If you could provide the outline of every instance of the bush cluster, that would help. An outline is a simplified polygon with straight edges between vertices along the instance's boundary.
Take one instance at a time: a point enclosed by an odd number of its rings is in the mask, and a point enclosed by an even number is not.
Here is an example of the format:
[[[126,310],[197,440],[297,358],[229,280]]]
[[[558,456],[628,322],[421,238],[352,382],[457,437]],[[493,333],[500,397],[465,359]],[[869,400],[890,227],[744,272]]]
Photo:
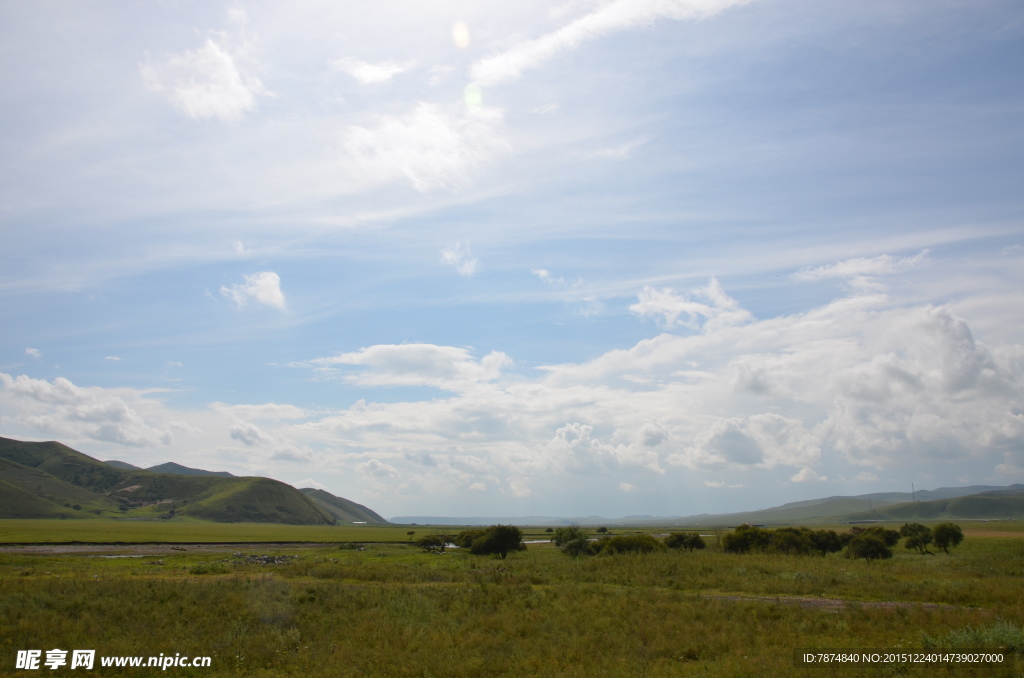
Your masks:
[[[552,540],[565,554],[573,556],[592,555],[611,555],[625,553],[647,553],[666,550],[666,548],[692,550],[705,548],[705,543],[699,534],[678,532],[672,533],[662,541],[646,533],[641,533],[592,539],[589,532],[578,525],[573,525],[555,529]]]
[[[871,560],[892,558],[892,548],[903,538],[907,549],[914,549],[923,554],[931,554],[927,547],[933,544],[949,553],[948,549],[961,543],[963,536],[960,526],[950,523],[943,523],[932,528],[916,523],[907,523],[898,531],[878,526],[865,527],[856,526],[843,533],[838,533],[832,530],[784,527],[775,529],[768,529],[743,524],[722,538],[722,547],[725,552],[740,553],[756,552],[800,555],[819,554],[823,556],[846,549],[847,557]]]

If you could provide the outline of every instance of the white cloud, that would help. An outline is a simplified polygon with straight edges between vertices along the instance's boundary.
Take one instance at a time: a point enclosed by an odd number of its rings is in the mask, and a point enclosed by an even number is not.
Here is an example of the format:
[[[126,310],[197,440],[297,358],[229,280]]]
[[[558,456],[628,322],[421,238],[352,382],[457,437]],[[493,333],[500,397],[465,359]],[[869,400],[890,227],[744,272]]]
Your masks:
[[[486,492],[487,488],[486,484],[479,482],[469,485],[469,489],[479,492]]]
[[[752,319],[750,313],[740,308],[736,301],[725,293],[717,279],[712,278],[706,286],[692,290],[690,295],[681,295],[669,288],[659,290],[646,286],[638,296],[638,302],[629,307],[630,311],[644,318],[653,317],[666,328],[681,326],[697,327],[702,323],[707,323],[708,329],[725,324],[737,324],[747,322]]]
[[[703,481],[703,483],[706,487],[717,488],[725,488],[736,489],[743,488],[746,486],[742,484],[729,484],[723,481]]]
[[[218,119],[224,122],[233,122],[256,108],[257,96],[267,94],[260,79],[249,73],[242,65],[251,46],[245,42],[233,50],[226,35],[221,33],[206,39],[201,47],[168,57],[164,62],[156,65],[149,61],[140,66],[140,72],[148,89],[165,95],[178,111],[192,119]]]
[[[473,64],[470,71],[471,78],[486,86],[519,78],[524,71],[536,67],[558,54],[600,37],[633,27],[652,23],[660,19],[684,20],[709,17],[735,5],[744,4],[749,0],[616,0],[601,6],[592,12],[552,32],[535,39],[521,42],[498,54],[483,59]]]
[[[293,486],[300,489],[305,488],[313,488],[327,491],[327,486],[311,478],[307,478],[293,483]]]
[[[0,422],[73,440],[93,440],[139,447],[171,444],[174,435],[168,430],[162,430],[146,421],[145,412],[155,409],[157,404],[147,401],[137,392],[126,389],[81,388],[64,378],[59,377],[50,382],[23,376],[14,377],[0,372],[0,403],[5,414],[0,417]]]
[[[230,299],[240,308],[252,301],[281,310],[285,310],[285,298],[280,286],[280,278],[276,272],[260,272],[250,275],[244,275],[244,283],[221,287],[220,291],[222,295]]]
[[[360,464],[358,468],[368,475],[385,478],[393,478],[399,476],[399,471],[392,466],[377,459],[372,459],[362,464]]]
[[[638,489],[635,485],[628,483],[619,483],[618,490],[627,493],[636,491]]]
[[[429,491],[452,497],[479,483],[491,496],[522,497],[540,492],[536,483],[571,483],[576,476],[602,477],[644,488],[646,474],[662,474],[685,485],[728,488],[726,481],[695,478],[690,470],[742,470],[755,481],[766,473],[808,483],[842,475],[892,467],[929,468],[969,464],[978,475],[1019,473],[1024,460],[1016,451],[1024,446],[1024,347],[976,343],[965,322],[948,307],[895,305],[883,296],[856,295],[801,313],[740,323],[704,324],[699,333],[665,333],[584,362],[548,366],[538,375],[510,369],[512,358],[497,350],[478,358],[469,348],[429,344],[377,345],[306,362],[303,366],[362,387],[429,386],[447,391],[447,395],[389,402],[360,401],[345,409],[306,409],[284,403],[212,404],[200,411],[174,410],[139,391],[76,387],[61,378],[51,383],[23,377],[0,377],[0,423],[7,432],[114,444],[163,445],[172,432],[183,439],[172,458],[185,464],[187,455],[222,449],[232,467],[266,474],[261,465],[315,461],[324,473],[361,477],[365,491],[396,497]],[[217,446],[230,433],[262,452]],[[876,482],[861,474],[856,482]]]
[[[774,413],[763,413],[744,418],[719,418],[703,428],[692,446],[679,453],[668,455],[667,461],[671,464],[693,468],[773,468],[779,466],[800,466],[820,459],[821,447],[810,431],[806,430],[800,421],[786,418]]]
[[[418,191],[425,192],[437,189],[457,190],[471,183],[493,158],[509,150],[509,145],[498,132],[504,116],[494,108],[458,109],[454,112],[444,110],[430,103],[421,102],[406,116],[382,115],[375,127],[350,126],[343,138],[342,181],[346,190],[357,190],[402,179],[407,180]]]
[[[535,275],[544,282],[551,285],[560,285],[564,283],[564,278],[553,276],[547,269],[539,268],[537,269],[531,269],[531,273]]]
[[[879,276],[889,275],[921,267],[928,262],[928,250],[924,250],[913,256],[905,257],[896,257],[886,254],[871,258],[856,258],[837,262],[833,264],[803,269],[793,274],[793,278],[802,281],[816,281],[835,278],[846,279],[857,289],[876,290],[881,286],[873,279]]]
[[[389,61],[373,64],[349,57],[331,61],[332,68],[346,73],[363,84],[371,84],[385,82],[393,77],[410,69],[416,64],[412,61],[401,63],[393,61]]]
[[[855,477],[855,480],[863,482],[874,482],[880,479],[874,474],[866,471],[858,473]]]
[[[105,360],[119,362],[123,360],[119,357],[115,356],[107,356],[103,359]]]
[[[24,350],[24,355],[34,358],[39,358],[42,356],[42,352],[38,349],[29,347]]]
[[[229,428],[229,434],[231,438],[239,441],[248,446],[252,446],[264,444],[270,442],[271,438],[255,425],[247,422],[238,422]]]
[[[804,467],[790,478],[790,481],[795,483],[814,482],[825,482],[829,480],[828,477],[819,474],[809,467]]]
[[[475,274],[479,268],[479,260],[473,255],[468,242],[464,243],[460,241],[448,248],[441,249],[441,259],[442,263],[452,266],[459,274],[465,277],[469,277]]]
[[[475,385],[493,381],[501,377],[503,369],[512,366],[513,362],[505,353],[492,351],[477,362],[465,348],[427,344],[402,344],[398,345],[376,345],[353,352],[311,360],[309,364],[323,371],[335,372],[339,365],[359,366],[367,369],[345,375],[347,381],[362,385],[383,386],[387,385],[428,386],[455,391],[463,391],[471,388]]]

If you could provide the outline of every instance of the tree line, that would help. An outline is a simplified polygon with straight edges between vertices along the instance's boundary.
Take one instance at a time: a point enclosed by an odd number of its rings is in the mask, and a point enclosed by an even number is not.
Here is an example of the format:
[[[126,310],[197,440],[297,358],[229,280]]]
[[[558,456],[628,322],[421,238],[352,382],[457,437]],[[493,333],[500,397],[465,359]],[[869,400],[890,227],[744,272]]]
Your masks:
[[[880,526],[863,527],[857,526],[841,533],[828,529],[813,530],[805,527],[784,527],[771,529],[745,524],[722,536],[720,543],[723,552],[742,554],[752,552],[794,555],[827,555],[845,550],[847,557],[871,560],[892,558],[892,549],[902,538],[905,548],[924,554],[935,555],[928,547],[933,546],[947,553],[965,539],[960,526],[952,523],[942,523],[931,528],[919,523],[906,523],[898,531]],[[690,551],[705,549],[706,543],[697,532],[672,532],[661,540],[647,533],[592,538],[589,531],[576,524],[552,530],[552,542],[564,553],[571,556],[613,555],[620,553],[646,553],[670,549]],[[455,535],[427,535],[416,541],[416,545],[428,551],[443,553],[450,543],[477,555],[492,555],[505,559],[509,553],[526,550],[520,528],[510,525],[495,525],[485,528],[466,529]]]

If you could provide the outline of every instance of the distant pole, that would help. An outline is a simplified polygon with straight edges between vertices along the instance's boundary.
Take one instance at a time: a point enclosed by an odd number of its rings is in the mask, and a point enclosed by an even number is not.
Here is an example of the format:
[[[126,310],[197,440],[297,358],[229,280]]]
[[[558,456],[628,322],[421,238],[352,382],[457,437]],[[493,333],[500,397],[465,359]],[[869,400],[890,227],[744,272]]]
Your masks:
[[[914,484],[912,481],[912,501],[916,502],[916,492],[914,488]]]

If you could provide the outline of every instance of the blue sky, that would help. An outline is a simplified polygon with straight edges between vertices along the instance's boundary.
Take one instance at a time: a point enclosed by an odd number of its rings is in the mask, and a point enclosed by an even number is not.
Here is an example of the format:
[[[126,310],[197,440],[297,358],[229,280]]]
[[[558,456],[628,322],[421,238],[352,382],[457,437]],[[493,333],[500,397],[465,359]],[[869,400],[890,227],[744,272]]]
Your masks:
[[[0,436],[64,442],[90,455],[148,466],[166,461],[320,487],[391,515],[663,515],[742,510],[828,495],[1024,480],[1024,8],[1011,0],[860,2],[785,0],[570,0],[564,3],[390,2],[358,7],[335,3],[10,3],[1,8],[0,193]]]

